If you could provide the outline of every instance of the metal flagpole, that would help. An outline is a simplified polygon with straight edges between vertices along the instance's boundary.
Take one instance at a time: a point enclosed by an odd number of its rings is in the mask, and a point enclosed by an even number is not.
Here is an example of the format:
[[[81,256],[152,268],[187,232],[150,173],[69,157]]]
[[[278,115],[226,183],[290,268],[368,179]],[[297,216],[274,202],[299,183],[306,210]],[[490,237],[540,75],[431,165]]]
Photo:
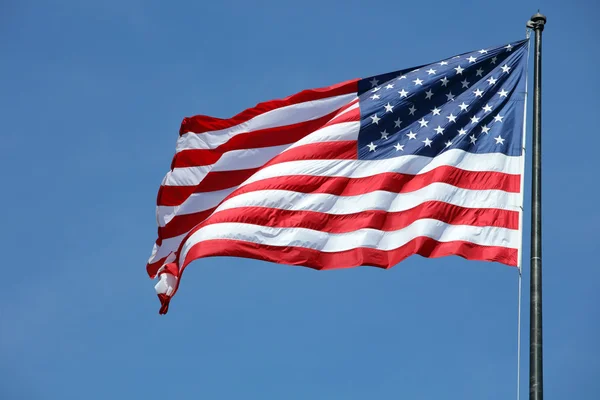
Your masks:
[[[534,86],[532,156],[532,201],[530,281],[530,392],[529,400],[543,400],[543,365],[542,342],[542,255],[541,236],[542,232],[541,217],[541,108],[542,34],[546,21],[546,17],[538,12],[528,21],[527,26],[535,31],[534,68]]]

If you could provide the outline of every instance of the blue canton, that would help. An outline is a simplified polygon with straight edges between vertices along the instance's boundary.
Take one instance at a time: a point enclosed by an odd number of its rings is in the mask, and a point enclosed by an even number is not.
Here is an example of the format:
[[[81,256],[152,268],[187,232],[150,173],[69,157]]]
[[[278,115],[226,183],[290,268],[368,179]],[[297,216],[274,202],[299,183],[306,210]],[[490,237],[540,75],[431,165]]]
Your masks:
[[[460,149],[474,153],[501,153],[512,156],[522,155],[522,143],[527,64],[528,39],[499,47],[470,52],[431,64],[363,79],[358,82],[361,123],[358,139],[358,159],[379,159],[411,154],[433,157],[450,149]]]

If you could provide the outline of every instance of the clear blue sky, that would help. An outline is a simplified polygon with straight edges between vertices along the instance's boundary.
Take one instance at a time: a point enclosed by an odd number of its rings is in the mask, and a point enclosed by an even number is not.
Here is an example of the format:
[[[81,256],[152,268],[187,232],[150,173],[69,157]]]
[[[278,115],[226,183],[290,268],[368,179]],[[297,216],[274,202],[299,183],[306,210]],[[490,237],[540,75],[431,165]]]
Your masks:
[[[0,2],[0,168],[2,181],[0,247],[4,256],[0,310],[0,399],[346,399],[510,399],[515,397],[516,357],[517,271],[499,264],[471,262],[455,257],[430,260],[414,256],[389,271],[367,268],[322,272],[243,259],[218,258],[199,260],[188,268],[185,281],[166,318],[157,314],[159,303],[144,268],[156,235],[155,200],[160,181],[169,167],[182,117],[202,113],[226,118],[261,101],[285,96],[301,90],[431,62],[447,56],[524,38],[526,20],[539,9],[549,17],[544,37],[544,170],[544,334],[546,399],[600,399],[600,262],[596,253],[599,221],[598,201],[600,132],[595,121],[599,108],[598,3],[591,0],[515,1],[271,1],[241,2],[109,0],[43,2],[4,0]],[[528,394],[528,261],[524,281],[522,399]],[[529,209],[525,214],[525,261],[529,253]],[[526,200],[529,206],[529,169]]]

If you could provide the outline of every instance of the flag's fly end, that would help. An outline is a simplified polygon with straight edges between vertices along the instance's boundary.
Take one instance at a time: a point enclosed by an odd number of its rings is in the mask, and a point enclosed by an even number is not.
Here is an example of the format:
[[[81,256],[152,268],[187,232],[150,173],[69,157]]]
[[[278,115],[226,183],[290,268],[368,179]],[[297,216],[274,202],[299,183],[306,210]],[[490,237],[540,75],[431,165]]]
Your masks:
[[[159,312],[162,316],[168,312],[170,300],[175,293],[177,289],[178,282],[178,278],[172,274],[166,271],[162,271],[159,276],[159,281],[155,286],[155,290],[159,299],[161,303],[161,307]],[[173,263],[171,266],[176,267]]]

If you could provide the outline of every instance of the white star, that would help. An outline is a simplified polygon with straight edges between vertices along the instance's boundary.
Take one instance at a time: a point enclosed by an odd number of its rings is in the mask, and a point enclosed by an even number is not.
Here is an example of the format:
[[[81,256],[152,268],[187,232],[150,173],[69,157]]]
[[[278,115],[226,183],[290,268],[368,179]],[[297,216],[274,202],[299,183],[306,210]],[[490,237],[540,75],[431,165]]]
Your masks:
[[[388,102],[384,107],[386,110],[386,112],[392,112],[393,110],[393,106]]]
[[[399,77],[398,76],[398,80],[406,79],[406,77],[407,76],[403,75]]]
[[[381,98],[380,97],[380,96],[376,94],[373,95],[369,97],[374,100]]]
[[[462,128],[458,131],[459,135],[466,135],[467,131],[463,128]]]
[[[414,113],[415,113],[417,109],[413,106],[415,105],[411,105],[411,107],[409,109],[409,115],[414,115]]]
[[[396,148],[396,151],[403,151],[404,145],[400,145],[398,142],[394,147]]]
[[[502,121],[504,117],[499,114],[495,116],[494,119],[497,123],[498,122],[502,123]]]
[[[474,116],[471,119],[471,123],[474,124],[478,123],[481,120],[478,117]]]
[[[470,143],[474,144],[478,139],[476,138],[474,134],[470,136],[469,135],[470,141]]]
[[[418,69],[414,69],[413,71],[410,72],[416,72],[420,70],[421,69],[416,68]]]
[[[447,99],[447,101],[454,101],[454,97],[455,97],[450,91],[447,95],[446,93]]]
[[[463,69],[460,65],[458,66],[455,68],[454,68],[457,72],[457,74],[462,74],[463,70],[464,72],[464,67]]]
[[[472,56],[468,58],[469,63],[474,63],[476,60],[476,58]]]
[[[497,58],[498,57],[493,57],[491,60],[491,64],[496,64]]]
[[[481,69],[477,69],[476,72],[476,76],[482,76],[484,71],[484,70],[480,68]]]
[[[512,51],[512,47],[514,47],[510,44],[509,44],[505,47],[507,52],[508,50],[509,52]]]
[[[433,95],[433,93],[431,89],[427,91],[426,92],[426,99],[431,99],[431,98]]]
[[[462,88],[468,88],[469,86],[469,81],[468,83],[467,79],[463,79],[465,80],[461,81],[462,85]]]
[[[375,77],[370,81],[369,82],[371,83],[372,87],[376,87],[378,85],[378,81]]]
[[[378,124],[381,118],[378,117],[376,113],[375,115],[369,117],[372,119],[372,123],[377,124]]]
[[[427,71],[428,73],[428,75],[432,75],[436,73],[436,70],[434,70],[431,68]]]
[[[416,134],[411,131],[408,131],[410,132],[406,134],[409,138],[410,139],[416,139]]]
[[[505,65],[501,67],[502,71],[505,73],[509,73],[509,70],[512,68],[510,67],[506,64]]]
[[[374,87],[376,88],[373,88],[371,92],[375,93],[376,92],[380,90],[382,88],[378,87]]]
[[[487,105],[483,107],[483,110],[486,112],[490,112],[492,111],[492,107],[488,105],[490,104],[488,103],[489,104],[485,104]]]
[[[443,65],[447,65],[449,64],[445,61],[441,61],[443,62],[438,63],[443,66]]]
[[[389,135],[385,129],[384,131],[380,132],[381,134],[381,138],[382,140],[386,140],[388,139],[388,135]]]
[[[496,144],[498,144],[503,145],[505,140],[506,139],[501,138],[500,134],[498,137],[494,138],[496,140]]]
[[[458,106],[460,107],[461,111],[466,111],[468,107],[468,105],[463,102],[463,103]]]
[[[402,90],[397,93],[399,93],[401,98],[403,97],[407,97],[408,93],[408,92],[403,89]]]
[[[487,82],[488,82],[490,86],[495,84],[497,81],[497,79],[492,76],[488,80],[487,78]]]
[[[487,50],[483,49],[478,52],[481,54],[486,54],[489,52]]]
[[[399,117],[395,122],[394,120],[395,128],[400,128],[402,122]]]
[[[422,85],[423,81],[424,80],[421,80],[418,78],[412,82],[416,83],[414,84],[417,85]]]
[[[394,85],[393,84],[389,84],[385,86],[386,89],[390,89],[394,88]]]
[[[507,97],[508,93],[508,92],[503,89],[499,92],[500,97]]]
[[[437,134],[442,134],[443,136],[443,133],[444,129],[440,126],[438,126],[438,127],[433,130],[435,130]]]
[[[445,143],[446,147],[447,148],[451,146],[452,144],[452,143],[449,139],[449,141]]]
[[[431,145],[432,141],[428,138],[427,138],[422,142],[425,143],[426,148],[427,147],[431,147]]]
[[[366,146],[368,147],[370,152],[376,151],[375,150],[377,146],[378,145],[376,145],[372,142]]]
[[[451,113],[450,115],[445,118],[448,118],[449,120],[449,122],[456,122],[456,116],[455,116]]]
[[[441,109],[438,109],[437,107],[431,110],[434,116],[436,115],[440,115]]]
[[[482,133],[488,134],[488,133],[490,129],[490,128],[486,126],[488,125],[484,125],[480,128],[482,128]]]
[[[440,81],[442,82],[442,86],[447,86],[447,85],[449,81],[446,77],[443,77]]]
[[[477,89],[473,92],[476,96],[477,97],[482,97],[483,93],[484,92],[479,89]]]
[[[420,127],[427,127],[428,123],[428,121],[424,120],[424,118],[420,119],[422,120],[417,121],[420,125]]]

